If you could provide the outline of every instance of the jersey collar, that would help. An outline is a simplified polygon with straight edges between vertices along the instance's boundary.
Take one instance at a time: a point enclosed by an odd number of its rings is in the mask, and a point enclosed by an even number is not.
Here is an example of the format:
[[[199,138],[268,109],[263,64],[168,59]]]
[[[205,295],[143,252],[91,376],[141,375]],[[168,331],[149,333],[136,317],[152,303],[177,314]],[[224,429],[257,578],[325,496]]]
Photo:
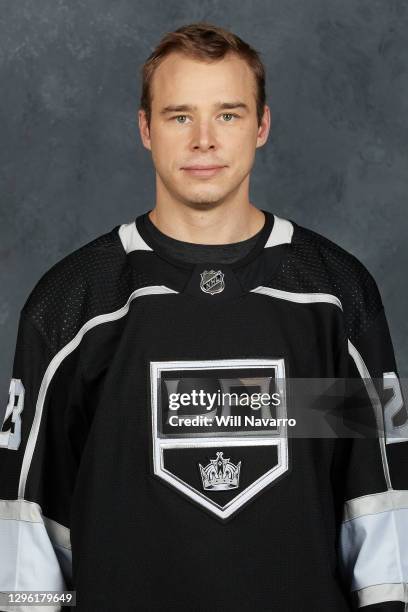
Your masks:
[[[124,250],[128,253],[136,251],[142,251],[154,253],[174,266],[190,270],[194,268],[196,264],[182,261],[172,257],[159,245],[153,242],[145,226],[146,218],[150,211],[148,211],[138,216],[133,222],[124,224],[119,227],[119,234]],[[259,209],[265,214],[265,222],[263,227],[260,232],[258,239],[251,251],[243,257],[229,265],[232,271],[246,265],[258,256],[264,249],[291,242],[293,231],[293,224],[288,220],[279,217],[263,209]]]

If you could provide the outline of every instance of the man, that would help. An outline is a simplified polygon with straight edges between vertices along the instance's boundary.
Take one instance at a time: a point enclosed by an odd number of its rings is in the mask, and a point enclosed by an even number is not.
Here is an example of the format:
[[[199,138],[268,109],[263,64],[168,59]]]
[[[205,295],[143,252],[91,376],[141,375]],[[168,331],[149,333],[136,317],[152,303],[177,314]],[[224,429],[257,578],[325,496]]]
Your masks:
[[[407,410],[403,403],[391,340],[379,292],[373,277],[356,258],[322,236],[249,203],[249,175],[257,148],[267,141],[271,114],[265,100],[263,67],[256,52],[236,35],[202,22],[166,35],[144,66],[139,128],[144,146],[151,151],[156,171],[156,206],[84,246],[54,265],[34,288],[21,313],[9,400],[1,435],[0,464],[0,537],[2,561],[0,591],[75,589],[80,612],[121,610],[284,611],[404,610],[407,604],[407,456]],[[294,380],[358,379],[369,403],[368,423],[376,427],[376,436],[320,437],[290,435],[291,422],[305,417],[306,399],[295,392]],[[355,404],[344,396],[344,408],[353,421]],[[29,610],[23,604],[3,610]],[[325,419],[325,404],[318,414]]]

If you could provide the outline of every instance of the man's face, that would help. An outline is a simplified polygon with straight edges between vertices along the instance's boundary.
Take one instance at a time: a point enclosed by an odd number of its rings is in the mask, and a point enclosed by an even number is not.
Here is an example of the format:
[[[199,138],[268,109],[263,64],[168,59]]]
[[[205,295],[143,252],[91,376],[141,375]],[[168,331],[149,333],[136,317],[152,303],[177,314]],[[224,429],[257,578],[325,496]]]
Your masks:
[[[155,72],[151,86],[152,98],[150,131],[143,111],[139,111],[139,126],[144,146],[151,150],[157,178],[157,188],[161,195],[195,207],[215,205],[244,190],[248,190],[249,174],[254,162],[256,148],[263,145],[267,138],[270,124],[269,108],[265,106],[264,118],[259,128],[257,123],[255,77],[246,62],[232,53],[217,62],[206,63],[175,52],[164,59]],[[191,166],[218,166],[216,170],[193,170]]]

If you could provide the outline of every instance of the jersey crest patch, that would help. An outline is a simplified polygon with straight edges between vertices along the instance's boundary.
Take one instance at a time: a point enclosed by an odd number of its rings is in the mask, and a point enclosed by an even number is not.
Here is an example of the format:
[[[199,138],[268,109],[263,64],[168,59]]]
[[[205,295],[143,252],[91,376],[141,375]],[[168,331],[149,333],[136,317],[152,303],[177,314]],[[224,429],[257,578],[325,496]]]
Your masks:
[[[152,441],[152,470],[155,476],[199,506],[222,521],[228,520],[275,481],[287,472],[289,467],[288,450],[286,386],[284,359],[245,358],[198,361],[150,361],[150,380]]]

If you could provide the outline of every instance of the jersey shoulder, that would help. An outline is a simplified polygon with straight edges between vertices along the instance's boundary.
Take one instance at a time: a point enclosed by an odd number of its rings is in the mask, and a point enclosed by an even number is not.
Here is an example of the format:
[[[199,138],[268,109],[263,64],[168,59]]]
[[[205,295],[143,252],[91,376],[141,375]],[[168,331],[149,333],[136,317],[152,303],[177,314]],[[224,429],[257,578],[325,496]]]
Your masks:
[[[127,264],[126,254],[118,233],[119,226],[115,226],[113,229],[99,236],[67,255],[52,266],[39,280],[30,293],[22,309],[25,314],[40,332],[50,347],[56,350],[67,344],[87,321],[101,314],[114,311],[125,304],[132,287],[136,289],[138,281],[142,285],[143,279],[134,274]]]
[[[294,229],[289,249],[277,276],[274,277],[274,286],[280,289],[293,292],[326,293],[336,296],[340,301],[349,338],[355,338],[365,331],[371,324],[383,307],[381,295],[374,277],[363,263],[353,254],[335,242],[315,231],[291,221]]]

